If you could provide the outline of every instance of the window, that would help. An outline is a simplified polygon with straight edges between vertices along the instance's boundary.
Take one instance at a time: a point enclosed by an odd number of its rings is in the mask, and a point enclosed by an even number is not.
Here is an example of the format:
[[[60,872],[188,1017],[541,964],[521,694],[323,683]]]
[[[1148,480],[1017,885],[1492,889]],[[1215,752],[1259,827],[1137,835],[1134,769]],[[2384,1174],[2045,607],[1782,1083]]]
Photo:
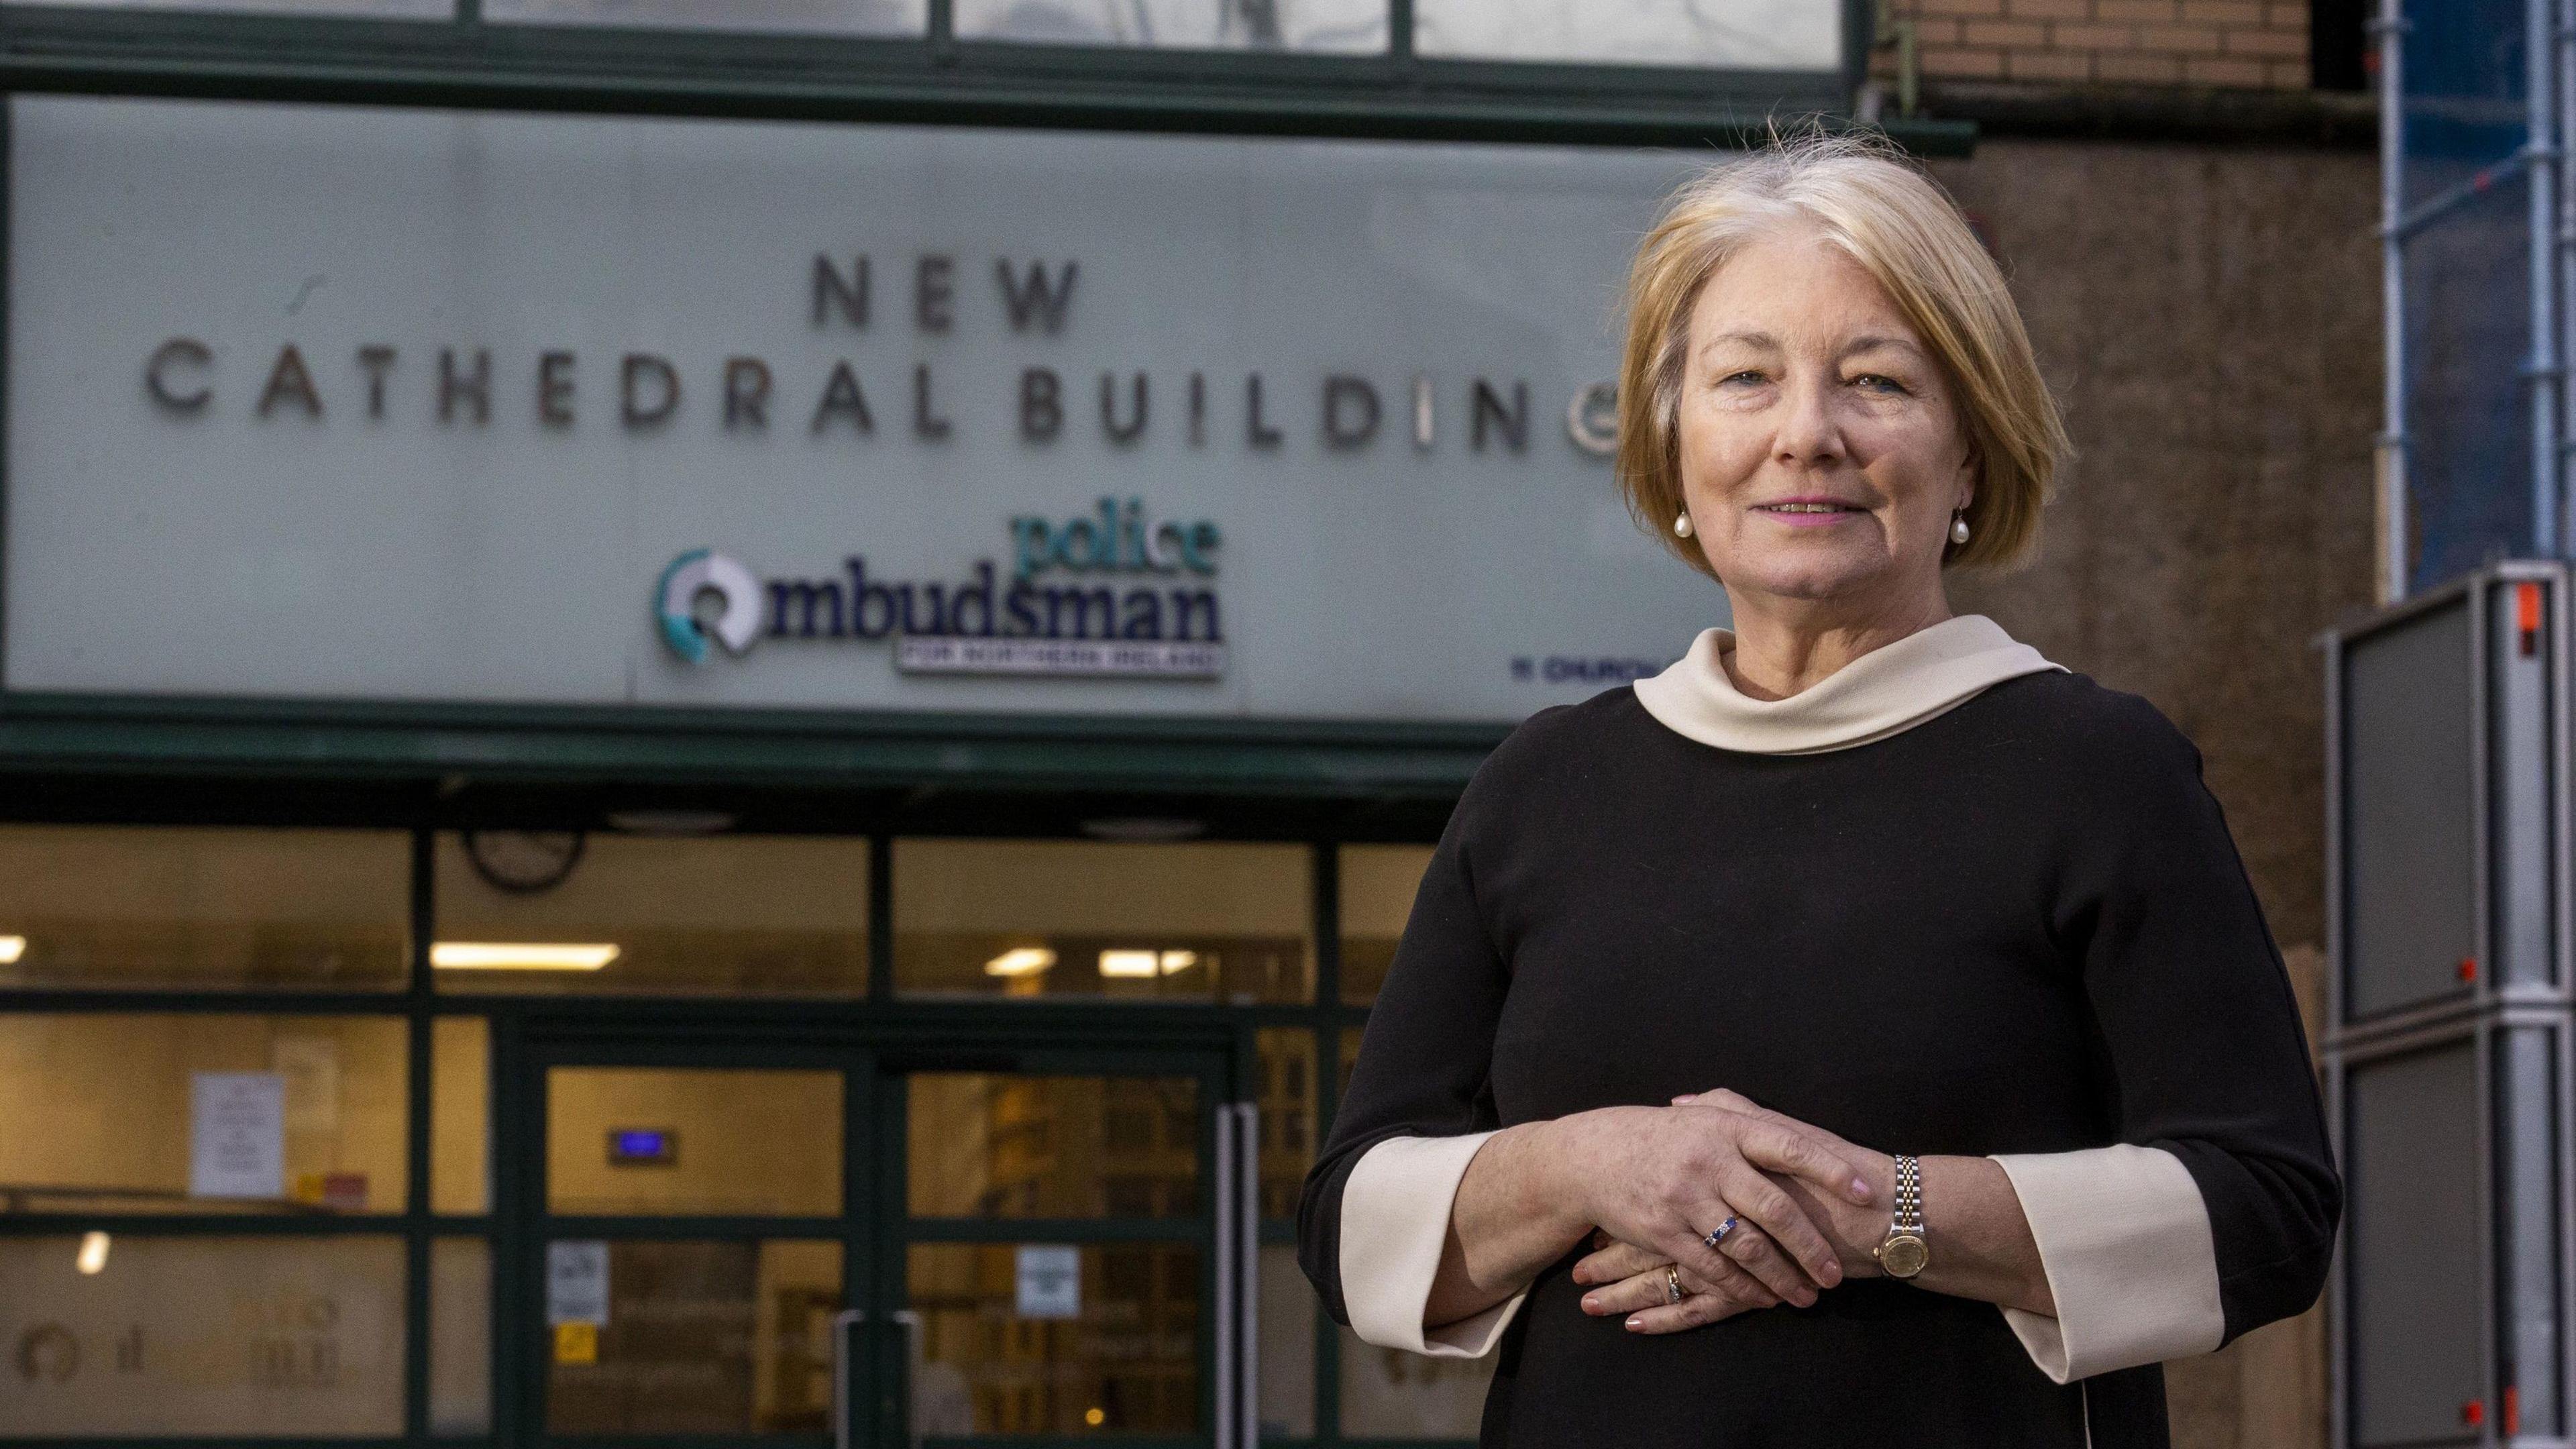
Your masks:
[[[626,836],[504,832],[440,835],[436,849],[437,936],[430,959],[442,991],[642,995],[856,995],[867,989],[868,843],[854,839],[733,836],[679,839]]]
[[[1579,0],[1415,0],[1415,50],[1424,57],[1766,70],[1830,70],[1840,65],[1843,6],[1827,0]]]
[[[407,978],[409,838],[398,832],[137,827],[0,826],[0,985],[78,989],[399,989]]]
[[[1311,999],[1311,872],[1305,847],[1250,844],[1120,844],[1053,841],[899,840],[894,855],[895,980],[907,994],[1035,998],[1075,996],[1135,1000],[1212,1000],[1236,1004],[1299,1002]]]
[[[1389,18],[1385,0],[956,0],[954,25],[958,38],[1094,46],[1367,54],[1383,53],[1388,46]]]

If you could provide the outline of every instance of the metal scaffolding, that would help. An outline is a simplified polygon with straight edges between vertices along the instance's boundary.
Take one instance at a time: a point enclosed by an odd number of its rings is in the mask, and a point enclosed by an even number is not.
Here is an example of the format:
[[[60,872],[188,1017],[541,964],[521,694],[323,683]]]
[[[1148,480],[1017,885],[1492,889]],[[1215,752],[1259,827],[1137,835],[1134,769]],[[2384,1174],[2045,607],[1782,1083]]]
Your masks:
[[[2377,24],[2381,108],[2386,426],[2377,448],[2381,597],[2389,602],[2504,558],[2567,556],[2567,315],[2561,300],[2576,286],[2576,192],[2565,172],[2576,120],[2576,0],[2380,0]]]

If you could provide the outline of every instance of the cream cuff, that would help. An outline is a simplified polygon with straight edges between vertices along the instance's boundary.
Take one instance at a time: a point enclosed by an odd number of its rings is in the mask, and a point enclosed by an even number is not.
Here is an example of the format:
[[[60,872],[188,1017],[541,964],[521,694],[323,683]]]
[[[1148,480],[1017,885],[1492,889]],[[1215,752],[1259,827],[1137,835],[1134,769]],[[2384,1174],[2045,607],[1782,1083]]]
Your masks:
[[[2170,1152],[2130,1144],[2062,1153],[1996,1156],[2015,1190],[2038,1247],[2057,1313],[2052,1317],[2004,1307],[2003,1314],[2036,1366],[2061,1385],[2105,1372],[2215,1351],[2225,1335],[2212,1230],[2204,1201],[2187,1168]]]
[[[1455,1195],[1469,1163],[1493,1132],[1450,1137],[1394,1137],[1371,1147],[1352,1168],[1342,1193],[1339,1260],[1340,1282],[1352,1329],[1365,1343],[1439,1357],[1477,1358],[1491,1351],[1526,1297],[1526,1288],[1504,1302],[1458,1322],[1426,1331],[1424,1314],[1449,1231]]]

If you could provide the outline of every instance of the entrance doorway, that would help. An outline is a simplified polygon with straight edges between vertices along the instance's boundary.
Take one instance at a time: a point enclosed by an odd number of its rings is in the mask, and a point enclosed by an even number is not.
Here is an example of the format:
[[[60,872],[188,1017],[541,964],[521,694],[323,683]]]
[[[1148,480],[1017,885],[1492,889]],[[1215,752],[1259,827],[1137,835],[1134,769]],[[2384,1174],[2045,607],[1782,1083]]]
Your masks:
[[[562,1449],[641,1439],[832,1443],[839,1449],[897,1449],[932,1439],[1127,1435],[1173,1443],[1232,1445],[1244,1429],[1257,1224],[1249,1124],[1228,1043],[908,1038],[829,1031],[602,1035],[594,1020],[559,1032],[533,1022],[515,1068],[525,1129],[539,1145],[508,1192],[526,1229],[504,1281],[505,1360],[522,1366],[523,1421]]]

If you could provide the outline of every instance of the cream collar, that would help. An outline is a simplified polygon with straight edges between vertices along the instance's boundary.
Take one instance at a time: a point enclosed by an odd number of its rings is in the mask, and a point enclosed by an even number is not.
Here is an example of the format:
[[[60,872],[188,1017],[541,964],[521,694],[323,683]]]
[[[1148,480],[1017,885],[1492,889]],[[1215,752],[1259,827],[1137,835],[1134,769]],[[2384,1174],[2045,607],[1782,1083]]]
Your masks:
[[[1954,617],[1864,655],[1799,694],[1779,701],[1759,701],[1737,690],[1719,660],[1734,644],[1734,635],[1723,628],[1702,631],[1684,657],[1657,676],[1636,681],[1632,687],[1645,710],[1664,726],[1699,743],[1742,753],[1797,755],[1846,749],[1882,740],[1955,708],[1996,683],[2027,674],[2061,669],[1981,614]]]

